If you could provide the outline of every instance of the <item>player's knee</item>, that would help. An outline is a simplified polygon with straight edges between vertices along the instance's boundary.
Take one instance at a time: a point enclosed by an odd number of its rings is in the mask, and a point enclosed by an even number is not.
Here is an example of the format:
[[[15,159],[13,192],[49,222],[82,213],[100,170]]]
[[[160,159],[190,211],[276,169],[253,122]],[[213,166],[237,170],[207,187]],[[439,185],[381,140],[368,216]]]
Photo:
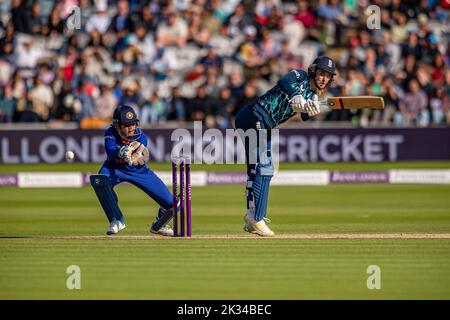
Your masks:
[[[109,176],[102,174],[98,174],[96,175],[91,175],[90,177],[90,181],[91,185],[95,188],[98,187],[102,187],[108,185],[110,185],[110,181]]]
[[[165,209],[166,210],[171,209],[173,206],[173,200],[172,195],[169,191],[168,194],[163,196],[160,196],[159,199],[156,199],[161,208]]]

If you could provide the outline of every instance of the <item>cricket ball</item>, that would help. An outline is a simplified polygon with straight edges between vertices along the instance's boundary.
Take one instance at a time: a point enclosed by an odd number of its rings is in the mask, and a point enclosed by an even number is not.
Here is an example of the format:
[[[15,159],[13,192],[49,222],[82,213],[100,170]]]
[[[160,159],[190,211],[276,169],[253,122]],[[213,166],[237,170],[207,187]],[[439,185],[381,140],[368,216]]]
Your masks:
[[[72,151],[67,151],[65,155],[67,161],[69,162],[73,161],[75,155],[74,154]]]

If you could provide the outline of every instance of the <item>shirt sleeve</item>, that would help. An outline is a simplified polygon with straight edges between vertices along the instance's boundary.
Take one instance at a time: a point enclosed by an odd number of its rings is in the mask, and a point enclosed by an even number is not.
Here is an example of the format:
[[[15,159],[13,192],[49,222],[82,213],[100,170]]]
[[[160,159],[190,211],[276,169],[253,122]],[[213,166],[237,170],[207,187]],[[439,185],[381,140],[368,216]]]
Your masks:
[[[296,94],[296,90],[294,88],[293,84],[304,81],[306,78],[306,74],[304,71],[292,70],[280,79],[277,83],[277,84],[282,90],[284,92],[291,98]]]
[[[119,147],[117,143],[116,139],[112,133],[108,130],[105,133],[105,150],[109,159],[114,159],[116,158],[118,153]]]
[[[139,139],[139,142],[145,146],[146,148],[148,145],[148,139],[145,133],[142,132],[142,133]]]

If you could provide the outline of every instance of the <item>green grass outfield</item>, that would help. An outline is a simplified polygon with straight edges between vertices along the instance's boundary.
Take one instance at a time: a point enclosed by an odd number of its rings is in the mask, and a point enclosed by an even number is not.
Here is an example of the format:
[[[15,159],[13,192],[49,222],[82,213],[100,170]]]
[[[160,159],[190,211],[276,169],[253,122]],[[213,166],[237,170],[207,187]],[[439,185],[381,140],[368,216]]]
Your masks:
[[[280,163],[279,170],[314,170],[312,169],[329,170],[357,171],[374,170],[405,169],[450,169],[450,161],[437,161],[433,162],[419,161],[411,161],[407,162],[392,162],[370,163]],[[0,173],[35,172],[50,172],[69,171],[92,172],[97,172],[102,164],[66,163],[60,163],[56,164],[22,164],[18,165],[10,164],[4,164],[0,165]],[[192,170],[217,171],[226,171],[231,172],[236,171],[245,172],[245,165],[216,165],[194,164],[191,167]],[[149,163],[150,168],[156,171],[170,170],[170,163]]]
[[[197,237],[190,239],[164,238],[148,234],[148,227],[158,208],[142,191],[130,186],[116,188],[128,227],[118,236],[105,237],[107,222],[91,188],[33,189],[0,187],[0,299],[450,299],[450,238],[407,239],[391,239],[387,234],[450,234],[450,186],[446,185],[337,185],[306,187],[277,186],[270,189],[269,215],[272,220],[271,226],[278,235],[375,234],[389,238],[335,239],[261,238],[248,235],[242,231],[244,198],[242,186],[221,186],[193,187],[193,232]],[[77,264],[81,269],[81,290],[67,290],[66,285],[66,267]],[[370,264],[381,267],[381,290],[369,290],[365,284],[369,275],[365,272]],[[77,167],[76,171],[88,171],[99,166],[59,165],[39,168],[44,171],[65,171]],[[340,165],[339,170],[389,170],[388,164],[374,165]],[[29,166],[0,166],[2,172],[32,171]],[[448,163],[437,163],[435,167],[448,168]],[[322,169],[338,169],[323,164]],[[309,170],[321,165],[306,165]],[[416,169],[425,167],[416,163]],[[233,166],[224,166],[228,172]]]

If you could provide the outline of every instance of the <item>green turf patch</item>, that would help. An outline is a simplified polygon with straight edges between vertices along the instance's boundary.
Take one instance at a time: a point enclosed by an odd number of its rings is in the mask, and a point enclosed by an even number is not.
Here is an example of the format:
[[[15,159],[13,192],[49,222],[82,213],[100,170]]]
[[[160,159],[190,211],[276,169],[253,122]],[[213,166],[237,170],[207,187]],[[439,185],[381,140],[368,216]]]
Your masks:
[[[413,161],[411,162],[394,162],[372,163],[290,163],[281,163],[279,169],[282,170],[316,170],[314,169],[329,170],[360,171],[373,170],[406,169],[450,169],[450,161],[429,161],[417,162]],[[0,173],[35,172],[58,172],[65,171],[88,172],[97,172],[102,164],[60,163],[62,164],[24,164],[16,165],[2,164],[0,167]],[[245,165],[218,165],[192,164],[192,170],[212,171],[233,172],[245,172]],[[149,167],[156,171],[171,171],[170,163],[148,163]]]
[[[450,239],[409,240],[377,239],[303,240],[283,239],[259,239],[188,239],[177,241],[158,240],[146,241],[66,240],[0,240],[0,299],[241,299],[450,299]],[[68,290],[66,286],[68,265],[78,265],[81,271],[81,290]],[[367,286],[367,267],[375,264],[381,268],[381,290],[369,290]]]
[[[125,238],[132,236],[149,236],[148,227],[158,211],[156,204],[141,191],[130,186],[116,188],[128,227],[115,238],[93,238],[104,235],[108,224],[94,193],[90,187],[67,189],[23,189],[3,187],[0,194],[0,299],[47,299],[51,298],[96,299],[119,298],[132,299],[404,299],[450,299],[450,239],[261,239],[168,239],[136,240]],[[450,186],[443,185],[335,185],[311,187],[275,186],[270,191],[269,216],[272,220],[271,227],[277,234],[362,233],[450,233]],[[192,188],[193,235],[242,235],[245,200],[243,186],[212,186]],[[66,285],[66,268],[71,264],[80,266],[82,275],[82,290],[67,290]],[[368,265],[379,265],[382,273],[382,290],[368,290],[366,284],[368,276],[366,272]],[[81,239],[66,239],[70,236]]]

